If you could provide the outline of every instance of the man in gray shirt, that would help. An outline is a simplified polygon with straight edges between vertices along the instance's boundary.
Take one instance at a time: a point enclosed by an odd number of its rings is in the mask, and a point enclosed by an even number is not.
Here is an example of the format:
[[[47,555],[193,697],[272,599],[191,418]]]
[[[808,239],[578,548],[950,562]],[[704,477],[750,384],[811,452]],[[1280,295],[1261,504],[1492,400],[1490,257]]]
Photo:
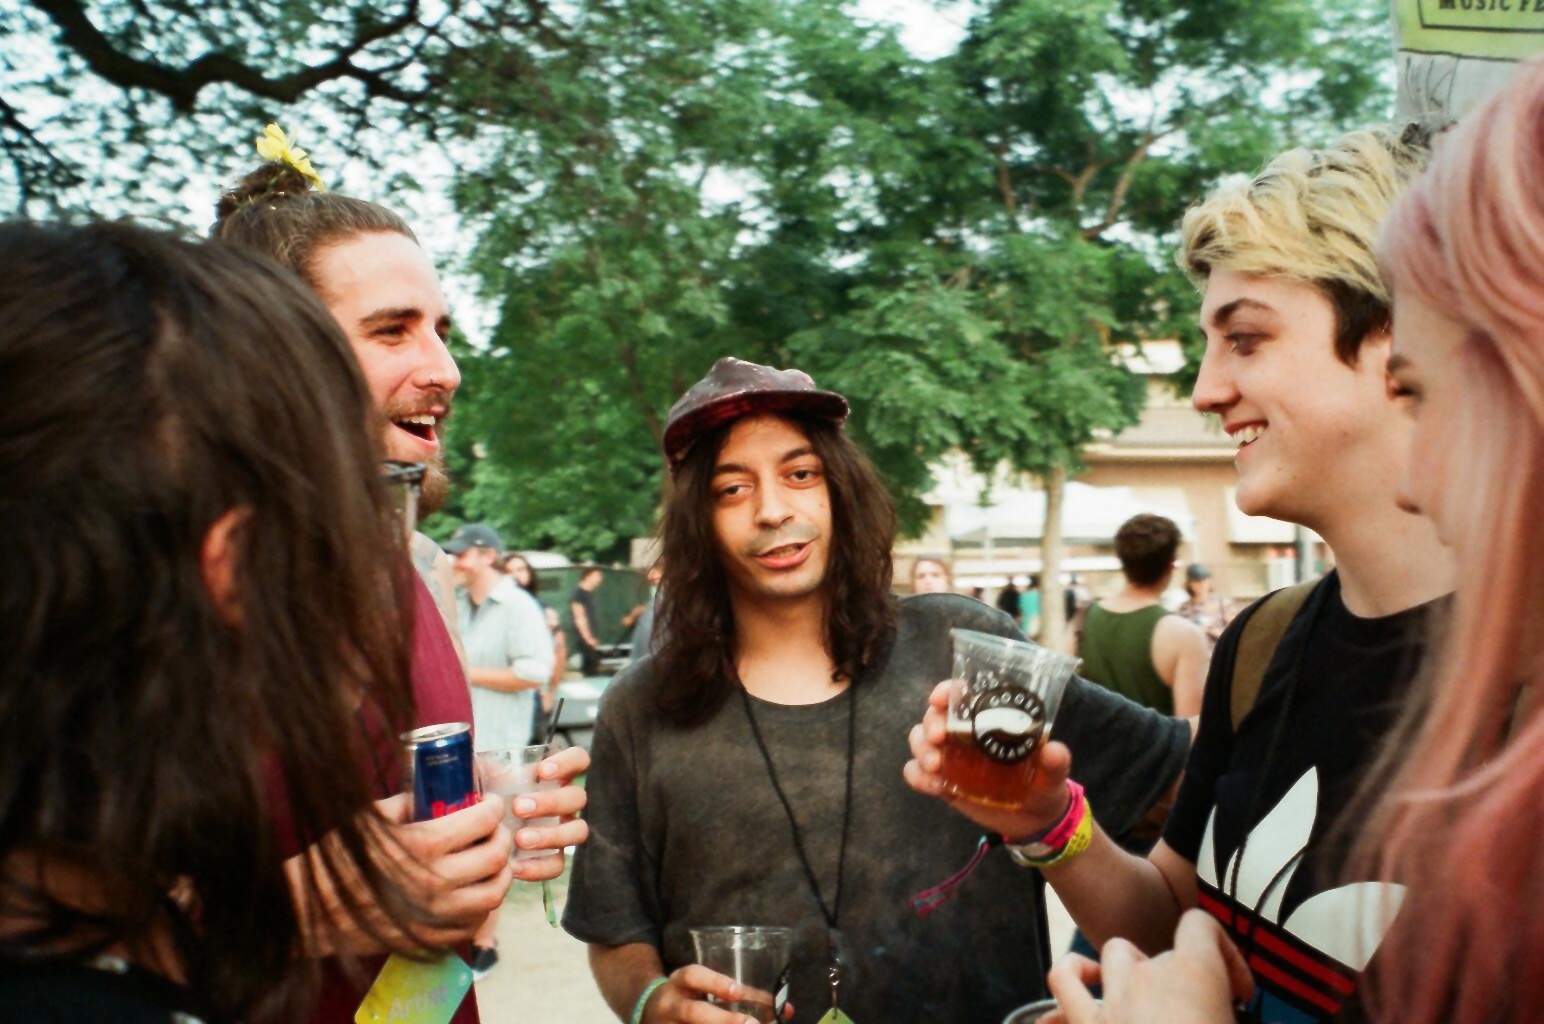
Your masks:
[[[533,744],[532,726],[537,693],[553,673],[554,647],[540,604],[501,570],[502,538],[487,524],[473,523],[458,528],[443,547],[452,558],[458,588],[457,619],[468,668],[476,749],[480,751],[521,747]],[[494,938],[499,914],[495,909],[474,937],[470,965],[476,978],[486,975],[499,961]]]
[[[478,523],[460,526],[443,547],[453,558],[458,588],[457,619],[468,666],[478,750],[491,750],[525,746],[533,742],[531,733],[536,695],[553,674],[554,646],[541,605],[498,568],[503,541],[493,527]]]
[[[909,898],[937,886],[973,857],[984,837],[957,813],[906,788],[907,735],[935,682],[950,675],[950,627],[1021,636],[1007,615],[955,595],[891,596],[894,510],[873,467],[844,431],[846,400],[817,390],[807,374],[721,359],[671,410],[664,442],[675,480],[662,525],[661,643],[610,685],[597,722],[588,784],[591,843],[577,853],[564,926],[589,945],[592,970],[607,1002],[621,1020],[729,1024],[745,1018],[699,1001],[707,995],[734,998],[729,979],[695,965],[689,928],[710,925],[779,925],[796,931],[789,989],[798,1024],[813,1024],[836,1004],[857,1024],[996,1024],[1014,1007],[1043,996],[1048,957],[1040,882],[995,849],[935,912],[922,917]],[[1076,750],[1093,803],[1107,827],[1125,830],[1174,784],[1186,755],[1188,727],[1074,679],[1057,716],[1057,737]]]

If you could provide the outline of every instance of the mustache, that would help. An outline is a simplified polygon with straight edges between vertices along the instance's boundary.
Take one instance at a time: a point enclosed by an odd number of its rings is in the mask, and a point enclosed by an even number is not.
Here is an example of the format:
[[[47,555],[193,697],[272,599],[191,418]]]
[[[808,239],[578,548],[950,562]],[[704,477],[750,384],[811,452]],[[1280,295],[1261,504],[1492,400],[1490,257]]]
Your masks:
[[[397,420],[418,415],[438,415],[442,422],[449,419],[453,410],[453,393],[446,392],[412,401],[408,401],[391,404],[382,409],[382,415],[387,421]]]
[[[743,549],[742,554],[748,557],[757,557],[766,552],[786,545],[809,543],[820,535],[814,527],[799,525],[791,525],[780,528],[765,530],[760,533]]]

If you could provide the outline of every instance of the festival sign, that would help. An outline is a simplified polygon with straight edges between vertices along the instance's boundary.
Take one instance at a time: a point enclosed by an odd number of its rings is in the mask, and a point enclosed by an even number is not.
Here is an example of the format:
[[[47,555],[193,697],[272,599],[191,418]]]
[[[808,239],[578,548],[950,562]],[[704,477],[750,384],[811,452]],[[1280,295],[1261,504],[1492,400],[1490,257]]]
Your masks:
[[[1544,50],[1544,0],[1390,0],[1398,64],[1398,111],[1401,118],[1418,119],[1437,125],[1456,119],[1506,82],[1518,62]]]

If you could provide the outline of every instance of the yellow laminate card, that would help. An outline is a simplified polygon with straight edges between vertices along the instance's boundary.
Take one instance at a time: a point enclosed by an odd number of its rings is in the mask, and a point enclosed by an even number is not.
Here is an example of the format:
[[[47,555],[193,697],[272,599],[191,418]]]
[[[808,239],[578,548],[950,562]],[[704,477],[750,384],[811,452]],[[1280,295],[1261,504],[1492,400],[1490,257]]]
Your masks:
[[[429,963],[415,961],[399,955],[392,955],[388,960],[365,997],[354,1017],[356,1024],[448,1024],[470,988],[472,981],[471,969],[455,954]]]
[[[1393,7],[1398,48],[1407,51],[1494,60],[1520,60],[1544,49],[1544,3],[1539,0],[1396,0]]]
[[[845,1013],[843,1013],[840,1009],[834,1008],[824,1015],[817,1024],[855,1024]]]

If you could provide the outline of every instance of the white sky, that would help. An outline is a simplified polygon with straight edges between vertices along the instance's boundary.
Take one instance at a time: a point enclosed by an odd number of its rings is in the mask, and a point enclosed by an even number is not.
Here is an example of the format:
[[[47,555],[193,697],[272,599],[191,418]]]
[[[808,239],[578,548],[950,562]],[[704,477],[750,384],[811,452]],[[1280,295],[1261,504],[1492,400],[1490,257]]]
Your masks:
[[[852,9],[861,18],[900,26],[900,40],[912,53],[924,59],[933,59],[953,52],[963,36],[973,5],[970,0],[945,0],[935,3],[924,0],[857,0]]]

